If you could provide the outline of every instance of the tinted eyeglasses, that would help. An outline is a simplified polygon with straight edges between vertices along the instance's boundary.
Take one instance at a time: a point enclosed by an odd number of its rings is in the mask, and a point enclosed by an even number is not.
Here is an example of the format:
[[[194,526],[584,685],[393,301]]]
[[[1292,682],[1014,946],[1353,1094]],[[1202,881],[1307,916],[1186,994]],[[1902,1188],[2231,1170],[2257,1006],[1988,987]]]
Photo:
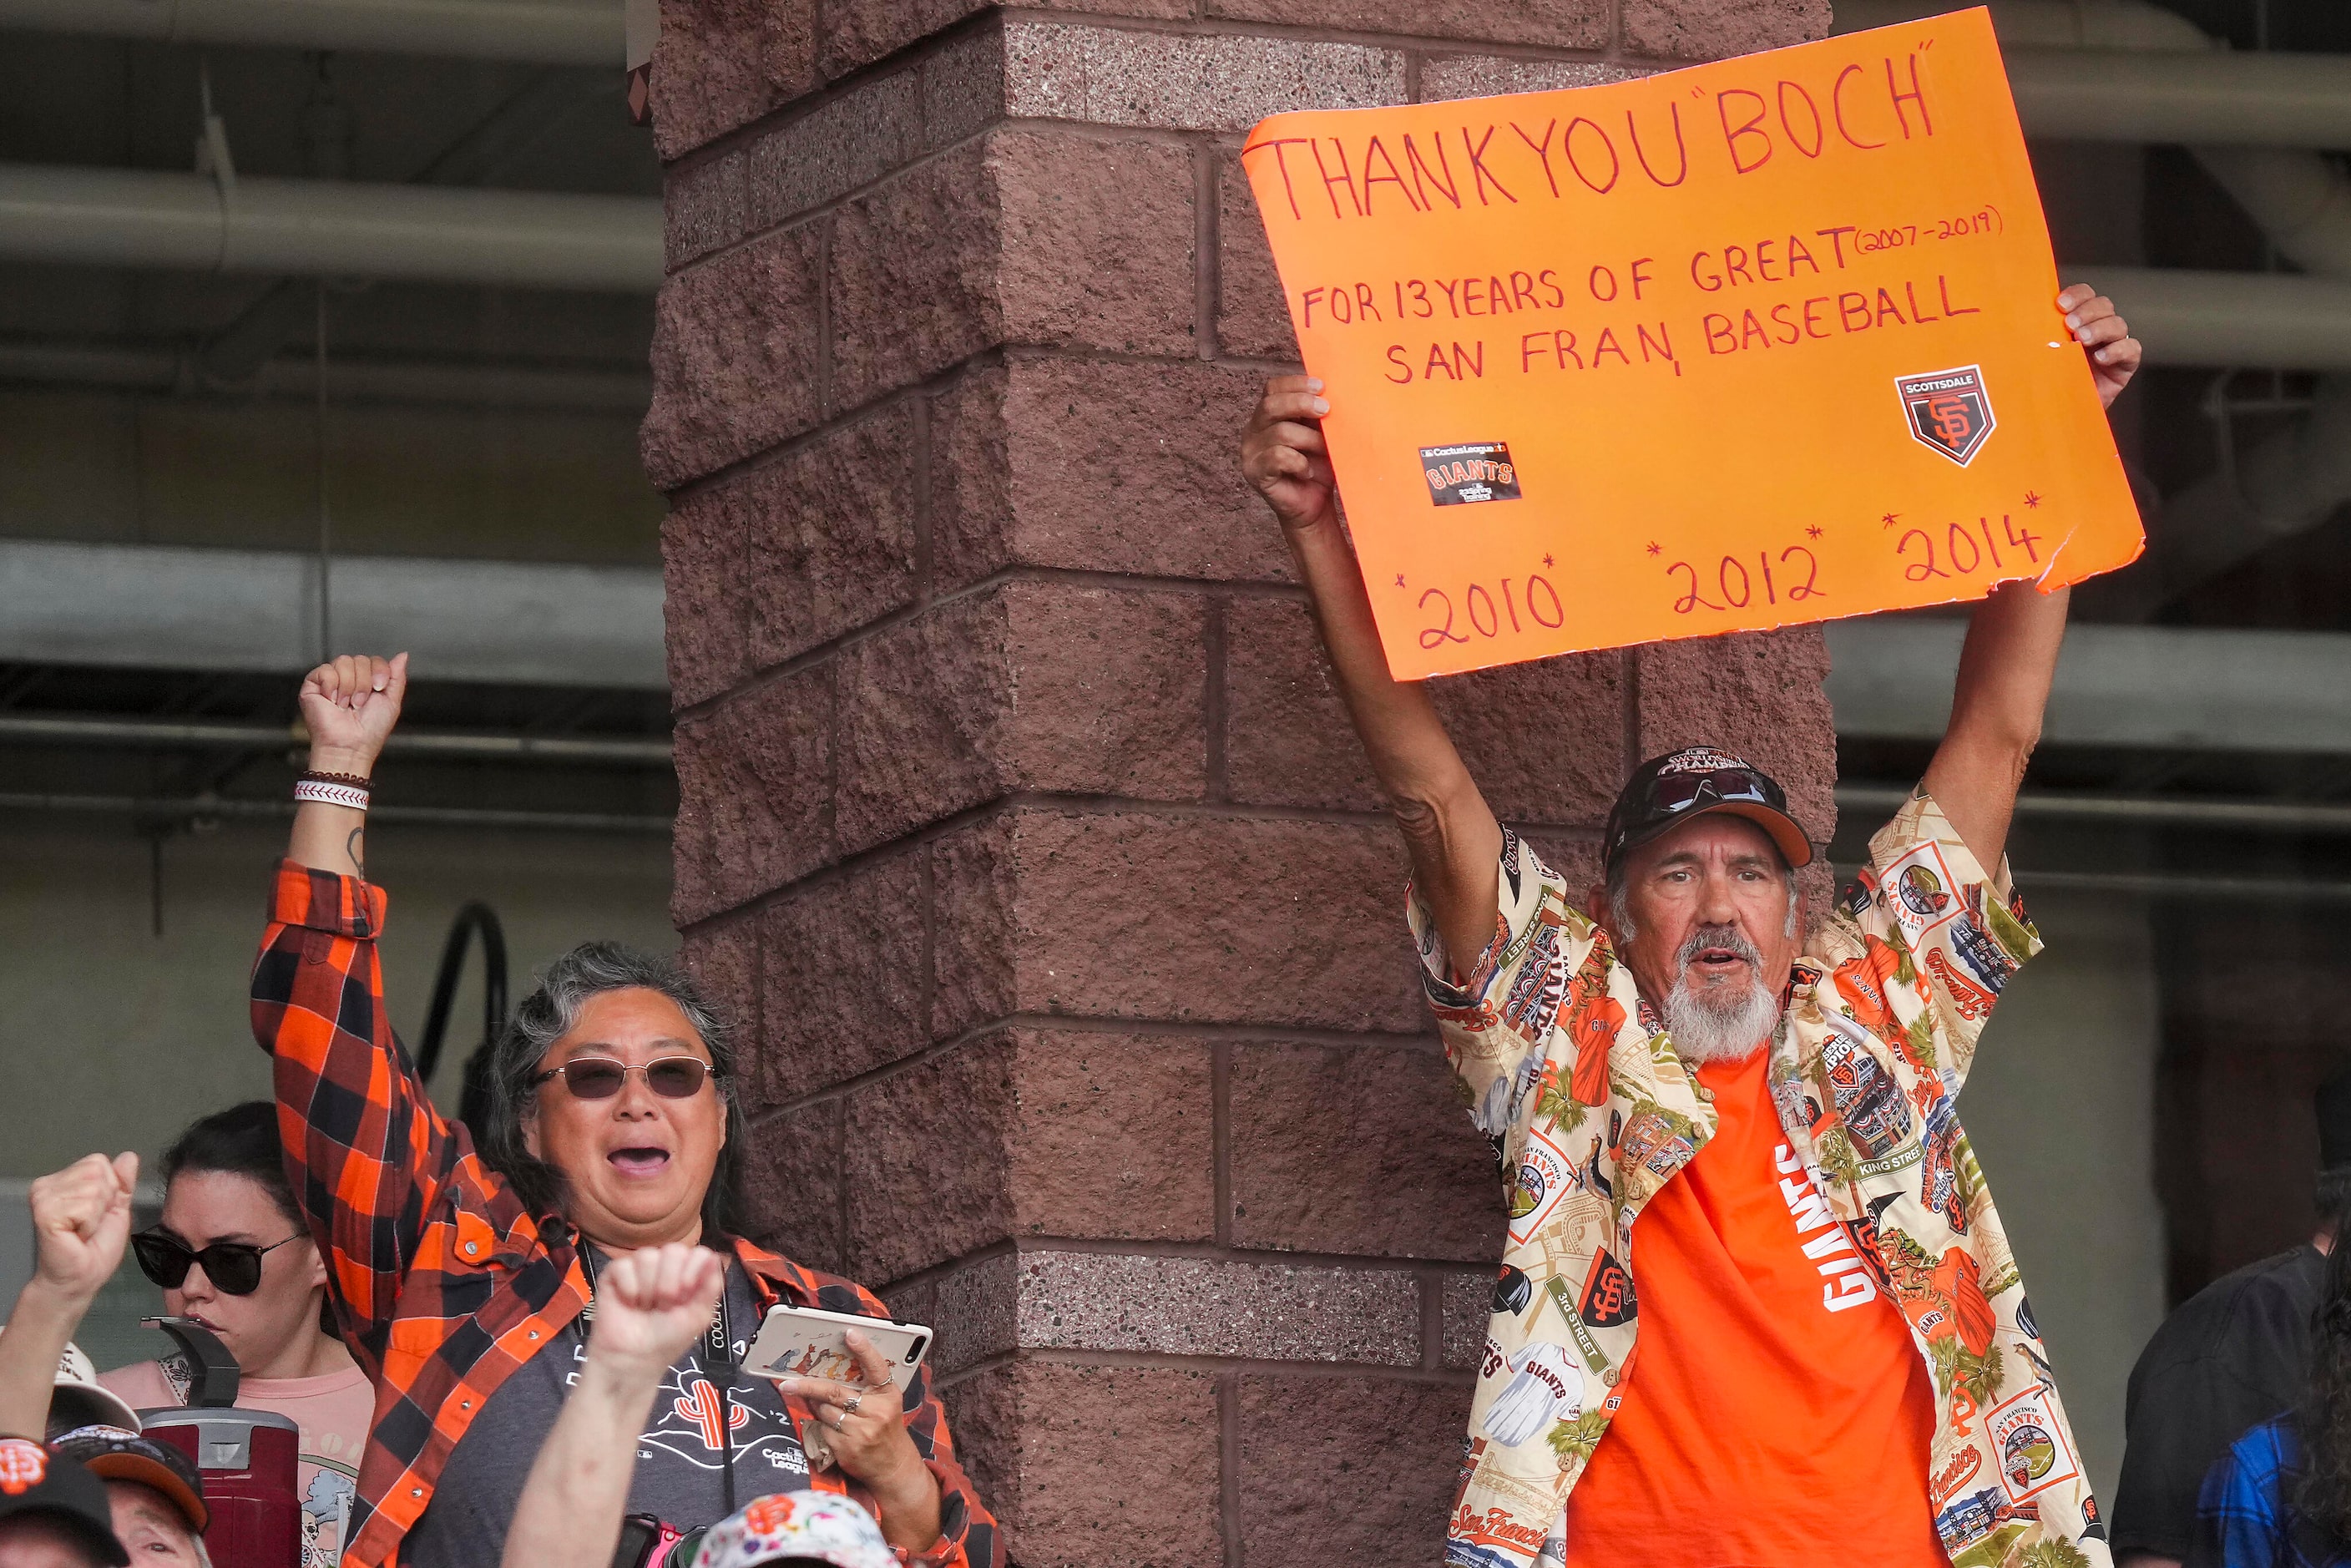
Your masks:
[[[532,1081],[535,1087],[560,1075],[572,1097],[583,1100],[601,1100],[620,1094],[629,1074],[642,1071],[652,1092],[665,1099],[688,1099],[698,1093],[706,1079],[723,1076],[704,1061],[689,1056],[666,1057],[635,1067],[612,1059],[594,1057],[575,1058],[558,1068],[538,1074]]]
[[[237,1242],[214,1242],[200,1250],[193,1249],[177,1238],[159,1229],[134,1233],[130,1241],[141,1272],[157,1286],[168,1290],[180,1289],[193,1264],[201,1264],[211,1285],[225,1294],[237,1296],[250,1295],[260,1284],[264,1255],[302,1238],[298,1234],[266,1247]]]

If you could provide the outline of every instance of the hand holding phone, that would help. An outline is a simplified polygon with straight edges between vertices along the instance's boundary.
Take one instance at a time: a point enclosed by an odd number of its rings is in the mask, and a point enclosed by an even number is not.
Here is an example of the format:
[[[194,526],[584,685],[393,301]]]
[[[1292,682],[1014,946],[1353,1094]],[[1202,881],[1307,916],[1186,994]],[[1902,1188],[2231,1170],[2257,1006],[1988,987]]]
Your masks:
[[[890,1380],[902,1394],[909,1386],[932,1341],[931,1331],[922,1325],[778,1303],[768,1312],[744,1364],[746,1372],[772,1378],[810,1377],[864,1387],[868,1381],[844,1336],[850,1328],[861,1332],[890,1366]]]

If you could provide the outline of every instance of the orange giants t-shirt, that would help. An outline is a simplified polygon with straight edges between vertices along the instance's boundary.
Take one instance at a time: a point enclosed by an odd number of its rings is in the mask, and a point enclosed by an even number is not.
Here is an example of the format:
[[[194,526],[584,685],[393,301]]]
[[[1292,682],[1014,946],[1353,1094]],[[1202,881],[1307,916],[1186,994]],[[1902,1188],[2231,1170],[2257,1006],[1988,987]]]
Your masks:
[[[1846,1561],[1883,1568],[1949,1568],[1933,1524],[1927,1490],[1933,1406],[1931,1380],[1898,1308],[1876,1286],[1789,1149],[1768,1089],[1768,1052],[1738,1062],[1700,1065],[1697,1078],[1715,1094],[1719,1133],[1635,1219],[1633,1237],[1639,1335],[1620,1408],[1568,1500],[1564,1527],[1567,1568],[1807,1568]]]

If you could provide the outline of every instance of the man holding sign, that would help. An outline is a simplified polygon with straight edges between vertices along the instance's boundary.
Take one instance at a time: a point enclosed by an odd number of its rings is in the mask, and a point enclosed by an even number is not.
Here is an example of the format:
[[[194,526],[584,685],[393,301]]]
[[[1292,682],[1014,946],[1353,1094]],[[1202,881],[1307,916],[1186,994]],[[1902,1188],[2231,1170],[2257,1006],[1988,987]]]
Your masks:
[[[2064,628],[2068,595],[2011,580],[1977,607],[1961,662],[1949,728],[1918,790],[1872,842],[1870,862],[1812,936],[1793,874],[1813,853],[1776,782],[1726,751],[1687,747],[1636,768],[1606,822],[1604,883],[1575,891],[1493,817],[1420,684],[1392,677],[1363,576],[1342,524],[1321,422],[1332,409],[1319,381],[1284,377],[1270,383],[1243,440],[1243,469],[1281,521],[1347,708],[1391,802],[1415,868],[1409,915],[1447,1052],[1502,1161],[1510,1219],[1449,1532],[1448,1563],[1712,1568],[1721,1564],[2064,1565],[2105,1561],[2105,1536],[2001,1225],[1953,1108],[1982,1027],[2010,974],[2039,947],[2001,856],[2017,789],[2039,729]],[[2078,286],[2059,296],[2047,328],[2084,346],[2106,404],[2137,371],[2140,350],[2108,301]]]

